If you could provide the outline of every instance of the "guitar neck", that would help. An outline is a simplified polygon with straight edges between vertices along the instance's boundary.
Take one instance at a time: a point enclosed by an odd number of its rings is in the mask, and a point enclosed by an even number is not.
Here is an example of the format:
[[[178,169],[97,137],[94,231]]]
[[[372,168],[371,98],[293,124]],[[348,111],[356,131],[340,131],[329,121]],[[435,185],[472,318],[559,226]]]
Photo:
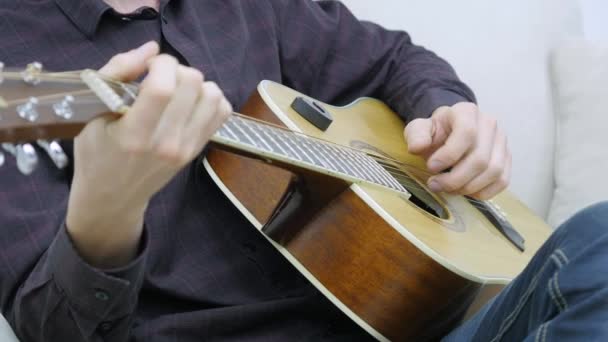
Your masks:
[[[381,165],[364,153],[350,148],[330,143],[262,122],[256,121],[236,113],[235,112],[220,128],[211,139],[213,143],[241,154],[246,154],[264,160],[276,162],[299,169],[306,169],[355,183],[366,183],[402,193],[408,193],[401,184],[392,177]]]

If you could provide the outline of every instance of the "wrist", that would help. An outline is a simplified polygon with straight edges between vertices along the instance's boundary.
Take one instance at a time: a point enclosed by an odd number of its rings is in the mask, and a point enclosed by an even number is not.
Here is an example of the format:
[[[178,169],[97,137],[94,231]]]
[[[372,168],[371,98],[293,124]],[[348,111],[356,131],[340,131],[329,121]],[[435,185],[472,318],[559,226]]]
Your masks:
[[[136,257],[139,244],[143,231],[144,214],[148,203],[128,203],[120,201],[100,201],[93,196],[83,196],[77,190],[70,193],[66,221],[67,231],[80,255],[93,266],[101,268],[115,268],[126,264]]]

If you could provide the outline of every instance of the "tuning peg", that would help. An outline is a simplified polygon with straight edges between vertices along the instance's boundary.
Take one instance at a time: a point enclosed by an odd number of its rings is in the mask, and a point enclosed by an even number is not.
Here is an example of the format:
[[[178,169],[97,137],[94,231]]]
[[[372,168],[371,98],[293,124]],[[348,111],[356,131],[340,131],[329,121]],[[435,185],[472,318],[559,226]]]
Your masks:
[[[74,96],[67,94],[61,102],[56,103],[53,105],[53,109],[55,113],[57,116],[67,120],[72,118],[73,114],[73,110],[70,104],[74,102]]]
[[[16,107],[17,112],[20,117],[28,121],[33,122],[37,120],[39,116],[39,114],[36,108],[38,104],[38,99],[34,97],[30,97],[27,102],[23,104]]]
[[[37,144],[47,152],[47,153],[58,169],[63,169],[68,165],[69,161],[67,155],[62,148],[58,141],[53,141],[37,140]]]
[[[35,169],[38,163],[38,158],[36,152],[34,148],[31,144],[27,143],[23,144],[17,146],[16,156],[17,162],[17,166],[21,173],[25,175],[31,174]]]
[[[24,144],[16,145],[8,143],[2,143],[3,149],[16,157],[17,167],[22,174],[27,175],[31,174],[35,169],[38,162],[38,158],[35,149],[32,145],[28,143]]]
[[[41,79],[40,80],[40,75],[42,71],[43,67],[41,63],[37,62],[34,62],[27,65],[25,71],[22,72],[22,75],[23,81],[32,85],[36,85],[40,83]]]

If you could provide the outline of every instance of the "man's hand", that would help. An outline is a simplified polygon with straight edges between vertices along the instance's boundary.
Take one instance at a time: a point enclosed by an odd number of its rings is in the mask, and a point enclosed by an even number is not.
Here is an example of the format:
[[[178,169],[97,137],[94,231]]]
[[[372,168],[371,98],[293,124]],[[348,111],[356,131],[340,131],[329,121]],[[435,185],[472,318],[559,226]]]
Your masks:
[[[135,256],[143,228],[143,216],[150,198],[166,184],[181,169],[196,157],[213,134],[232,112],[231,106],[215,83],[204,82],[203,75],[197,70],[180,65],[175,58],[167,55],[158,55],[158,44],[148,43],[137,49],[115,56],[99,71],[106,76],[128,82],[149,71],[141,85],[139,94],[128,113],[117,119],[112,116],[101,117],[89,123],[75,140],[74,155],[75,167],[66,220],[68,231],[81,255],[89,262],[98,267],[115,267],[123,265]]]
[[[407,125],[405,131],[406,139],[410,153],[423,156],[427,161],[427,166],[430,171],[437,174],[429,178],[428,185],[431,190],[463,195],[469,195],[478,199],[490,199],[507,187],[510,181],[511,165],[511,155],[508,148],[506,136],[498,127],[495,119],[480,113],[475,104],[462,102],[450,107],[441,107],[436,110],[429,119],[415,119]]]

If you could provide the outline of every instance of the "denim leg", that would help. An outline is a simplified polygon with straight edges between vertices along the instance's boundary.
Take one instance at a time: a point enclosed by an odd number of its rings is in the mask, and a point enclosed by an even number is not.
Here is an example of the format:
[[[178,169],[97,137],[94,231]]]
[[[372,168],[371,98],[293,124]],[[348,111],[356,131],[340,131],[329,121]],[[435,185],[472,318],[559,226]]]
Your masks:
[[[580,212],[557,229],[536,254],[523,272],[477,314],[443,339],[443,341],[481,341],[485,342],[508,341],[608,341],[608,202],[602,202]]]

